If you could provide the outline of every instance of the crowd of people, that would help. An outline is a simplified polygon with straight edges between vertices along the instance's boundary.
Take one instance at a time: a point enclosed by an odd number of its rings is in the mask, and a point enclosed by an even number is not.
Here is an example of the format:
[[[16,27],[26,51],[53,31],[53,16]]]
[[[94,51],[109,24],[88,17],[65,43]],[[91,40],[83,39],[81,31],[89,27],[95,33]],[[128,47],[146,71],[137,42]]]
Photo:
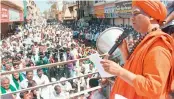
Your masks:
[[[87,56],[93,53],[96,53],[96,48],[93,46],[86,46],[82,41],[83,39],[79,40],[77,39],[73,39],[73,30],[64,26],[60,24],[53,24],[55,25],[39,26],[33,27],[29,25],[23,27],[19,27],[16,32],[17,34],[2,40],[2,49],[1,47],[2,61],[1,72],[3,72],[21,69],[31,67],[39,66],[57,62],[72,60],[82,58]],[[85,74],[96,72],[96,68],[92,62],[88,60],[82,61],[72,62],[65,65],[60,65],[55,67],[38,69],[36,70],[10,74],[3,76],[1,80],[1,94],[3,94],[31,87],[38,85],[47,84],[53,81],[59,80],[61,81],[71,77],[81,76]],[[33,97],[33,99],[53,99],[61,97],[67,97],[71,93],[78,92],[78,83],[80,83],[80,91],[90,88],[90,82],[89,84],[91,78],[96,78],[100,75],[96,74],[95,75],[91,75],[70,81],[63,82],[59,84],[53,85],[55,86],[50,86],[31,91],[32,94],[29,94],[29,92],[24,92],[7,97],[14,97],[17,99],[26,99],[25,96],[29,97]]]

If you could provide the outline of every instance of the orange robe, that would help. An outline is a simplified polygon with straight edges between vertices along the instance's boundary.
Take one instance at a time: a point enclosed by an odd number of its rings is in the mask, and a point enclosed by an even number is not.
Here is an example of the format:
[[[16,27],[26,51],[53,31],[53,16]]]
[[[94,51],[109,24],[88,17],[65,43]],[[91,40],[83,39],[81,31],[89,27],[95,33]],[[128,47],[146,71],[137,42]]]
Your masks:
[[[133,86],[130,85],[124,81],[120,78],[115,79],[115,83],[111,92],[111,96],[110,99],[115,99],[115,94],[118,94],[123,96],[127,98],[128,99],[166,99],[166,97],[165,97],[168,93],[166,86],[169,86],[168,82],[169,83],[174,75],[173,71],[174,59],[174,42],[172,38],[168,35],[159,30],[152,32],[145,37],[137,47],[134,51],[130,57],[126,62],[123,68],[124,68],[137,75],[133,82]]]

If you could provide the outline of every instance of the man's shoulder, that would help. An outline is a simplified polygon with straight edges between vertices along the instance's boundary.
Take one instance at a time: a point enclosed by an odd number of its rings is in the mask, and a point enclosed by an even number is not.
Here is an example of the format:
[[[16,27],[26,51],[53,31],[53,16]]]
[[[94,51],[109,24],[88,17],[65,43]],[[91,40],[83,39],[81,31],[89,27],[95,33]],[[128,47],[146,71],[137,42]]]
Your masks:
[[[43,73],[43,78],[48,78],[48,76],[44,74]]]
[[[27,79],[23,79],[25,80],[21,81],[21,83],[24,83],[28,81]]]
[[[66,97],[65,93],[63,92],[61,92],[60,95],[60,97]]]

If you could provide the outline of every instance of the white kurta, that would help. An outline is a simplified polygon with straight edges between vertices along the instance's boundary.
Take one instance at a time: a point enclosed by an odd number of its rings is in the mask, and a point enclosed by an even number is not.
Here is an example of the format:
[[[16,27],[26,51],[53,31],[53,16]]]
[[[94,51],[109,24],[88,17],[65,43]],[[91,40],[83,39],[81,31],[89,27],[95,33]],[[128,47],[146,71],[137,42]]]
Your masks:
[[[37,75],[32,78],[36,81],[37,85],[48,84],[50,82],[47,76],[43,74],[40,79],[40,77],[37,76],[39,75]],[[43,99],[49,99],[49,86],[41,88],[38,90],[41,92],[39,92],[42,98],[43,96]]]
[[[55,94],[57,93],[53,90],[49,98],[47,99],[66,99],[66,95],[62,92],[58,95],[59,94]]]
[[[69,91],[73,89],[72,88],[71,84],[67,81],[66,80],[65,85],[60,84],[62,83],[59,84],[62,90],[62,92],[66,94],[66,96],[69,96]]]
[[[28,86],[28,79],[24,79],[21,83],[20,81],[20,86],[22,89],[26,89]]]

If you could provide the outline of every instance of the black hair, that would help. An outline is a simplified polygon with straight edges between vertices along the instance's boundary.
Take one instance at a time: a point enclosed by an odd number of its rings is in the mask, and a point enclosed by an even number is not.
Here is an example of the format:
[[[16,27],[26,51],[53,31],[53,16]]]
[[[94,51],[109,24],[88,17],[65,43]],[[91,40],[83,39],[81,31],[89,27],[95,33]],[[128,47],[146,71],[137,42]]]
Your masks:
[[[173,33],[174,33],[174,25],[170,25],[164,28],[162,28],[162,31],[170,35]]]
[[[30,71],[26,71],[26,75],[30,72],[34,73],[33,72],[31,69]]]
[[[170,34],[174,33],[174,25],[171,25],[169,28],[169,34],[172,35]]]
[[[24,97],[24,94],[29,92],[27,91],[23,92],[21,92],[19,96],[20,96],[21,99],[25,98]]]
[[[70,51],[70,48],[67,48],[66,51]]]
[[[57,84],[54,88],[55,91],[57,91],[57,87],[58,87],[62,88],[58,85]]]
[[[89,84],[91,88],[96,87],[99,85],[99,81],[98,80],[100,79],[96,78],[93,78],[89,80]]]
[[[171,91],[169,94],[172,98],[173,99],[174,97],[174,91]]]
[[[38,70],[37,68],[37,72],[41,71],[42,69],[43,68],[39,68]]]

